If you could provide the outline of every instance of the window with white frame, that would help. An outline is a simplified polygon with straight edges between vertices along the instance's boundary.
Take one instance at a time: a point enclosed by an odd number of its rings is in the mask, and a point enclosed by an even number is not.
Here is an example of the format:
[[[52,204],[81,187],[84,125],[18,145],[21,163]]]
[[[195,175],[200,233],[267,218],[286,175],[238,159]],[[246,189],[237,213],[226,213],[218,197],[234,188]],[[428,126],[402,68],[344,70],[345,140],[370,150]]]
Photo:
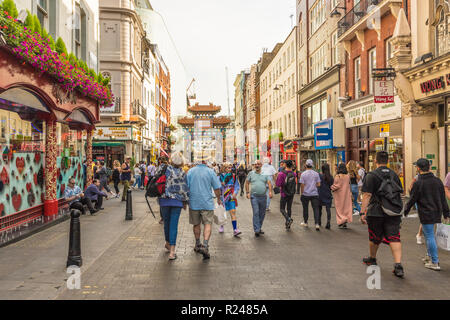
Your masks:
[[[355,95],[354,93],[355,99],[356,99],[360,98],[361,94],[360,92],[361,90],[361,69],[360,71],[361,62],[360,57],[357,57],[354,61],[354,81]]]
[[[392,39],[391,37],[385,40],[385,50],[386,50],[385,54],[386,62],[386,67],[390,67],[391,65],[389,62],[389,61],[393,56],[393,52]]]
[[[291,50],[290,52],[290,47],[288,47],[287,51],[287,55],[286,68],[289,64],[290,66],[290,54]]]
[[[337,31],[332,34],[331,45],[332,43],[332,66],[333,66],[339,63],[339,59],[338,42],[338,33]]]
[[[295,47],[294,42],[291,47],[291,63],[295,61]]]
[[[369,72],[368,76],[369,82],[369,94],[373,94],[374,92],[374,84],[372,76],[373,69],[377,68],[376,67],[376,47],[369,50],[368,54],[369,58]]]
[[[326,56],[325,51],[326,45],[322,45],[319,49],[314,52],[310,58],[310,75],[311,81],[317,78],[324,73],[326,65]]]
[[[296,96],[295,95],[295,74],[293,73],[291,77],[292,77],[292,82],[291,87],[292,85],[291,93],[292,91],[292,97]]]
[[[321,25],[325,22],[326,18],[326,1],[324,0],[317,0],[316,2],[310,10],[311,33],[311,35],[315,33]]]
[[[313,135],[313,128],[314,124],[318,122],[327,118],[327,103],[326,96],[320,100],[313,103],[303,108],[303,126],[304,130],[303,135],[305,136],[309,135]]]
[[[48,29],[47,25],[48,15],[49,17],[48,10],[48,0],[38,0],[37,3],[37,16],[42,28]]]

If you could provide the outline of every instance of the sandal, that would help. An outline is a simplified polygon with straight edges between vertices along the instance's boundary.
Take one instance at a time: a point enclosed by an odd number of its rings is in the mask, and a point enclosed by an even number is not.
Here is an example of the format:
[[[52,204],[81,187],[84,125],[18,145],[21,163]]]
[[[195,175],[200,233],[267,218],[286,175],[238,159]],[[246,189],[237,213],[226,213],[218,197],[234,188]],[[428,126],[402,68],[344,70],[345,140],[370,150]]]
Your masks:
[[[169,260],[173,260],[177,259],[177,255],[175,253],[173,257],[170,257],[169,255]]]

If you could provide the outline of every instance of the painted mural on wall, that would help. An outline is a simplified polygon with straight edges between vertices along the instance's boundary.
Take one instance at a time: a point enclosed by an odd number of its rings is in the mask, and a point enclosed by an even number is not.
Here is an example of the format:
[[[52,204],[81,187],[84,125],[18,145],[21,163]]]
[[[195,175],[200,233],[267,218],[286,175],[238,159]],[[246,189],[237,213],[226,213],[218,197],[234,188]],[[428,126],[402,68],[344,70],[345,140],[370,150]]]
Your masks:
[[[82,159],[80,155],[80,157],[70,157],[59,156],[57,159],[57,199],[63,198],[65,189],[68,184],[69,178],[74,177],[76,181],[76,185],[83,189]]]
[[[44,152],[22,152],[12,153],[9,146],[1,146],[0,173],[0,216],[10,215],[41,204],[44,202],[44,169],[43,165],[44,157]]]

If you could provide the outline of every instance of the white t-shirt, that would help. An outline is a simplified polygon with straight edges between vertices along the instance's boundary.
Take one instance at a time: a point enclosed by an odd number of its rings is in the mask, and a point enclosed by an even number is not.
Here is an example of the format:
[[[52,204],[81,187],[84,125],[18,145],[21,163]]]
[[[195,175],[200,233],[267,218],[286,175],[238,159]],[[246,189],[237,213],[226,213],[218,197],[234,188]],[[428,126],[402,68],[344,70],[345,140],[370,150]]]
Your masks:
[[[135,167],[134,170],[135,177],[137,175],[141,175],[141,171],[139,167]]]
[[[358,182],[358,186],[361,187],[363,186],[363,180],[365,176],[366,172],[365,173],[365,169],[361,168],[358,171],[358,175],[360,176],[360,180]]]
[[[266,175],[271,177],[277,173],[277,172],[273,166],[269,164],[265,164],[262,166],[261,173],[262,175]]]

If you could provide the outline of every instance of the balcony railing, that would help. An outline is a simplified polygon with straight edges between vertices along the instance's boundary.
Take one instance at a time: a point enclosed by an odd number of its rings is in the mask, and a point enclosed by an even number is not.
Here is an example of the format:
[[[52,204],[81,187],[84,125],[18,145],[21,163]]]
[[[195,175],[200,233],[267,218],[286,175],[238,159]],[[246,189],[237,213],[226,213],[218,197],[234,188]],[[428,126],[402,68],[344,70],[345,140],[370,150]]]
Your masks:
[[[131,104],[132,114],[135,115],[140,116],[145,119],[147,119],[147,110],[141,105],[139,101],[135,101]]]
[[[121,112],[121,101],[120,97],[116,97],[114,101],[114,106],[110,107],[100,108],[100,113],[103,114],[120,114]]]
[[[360,0],[360,2],[353,7],[338,23],[338,37],[340,37],[348,30],[362,19],[366,15],[374,9],[382,0]]]

